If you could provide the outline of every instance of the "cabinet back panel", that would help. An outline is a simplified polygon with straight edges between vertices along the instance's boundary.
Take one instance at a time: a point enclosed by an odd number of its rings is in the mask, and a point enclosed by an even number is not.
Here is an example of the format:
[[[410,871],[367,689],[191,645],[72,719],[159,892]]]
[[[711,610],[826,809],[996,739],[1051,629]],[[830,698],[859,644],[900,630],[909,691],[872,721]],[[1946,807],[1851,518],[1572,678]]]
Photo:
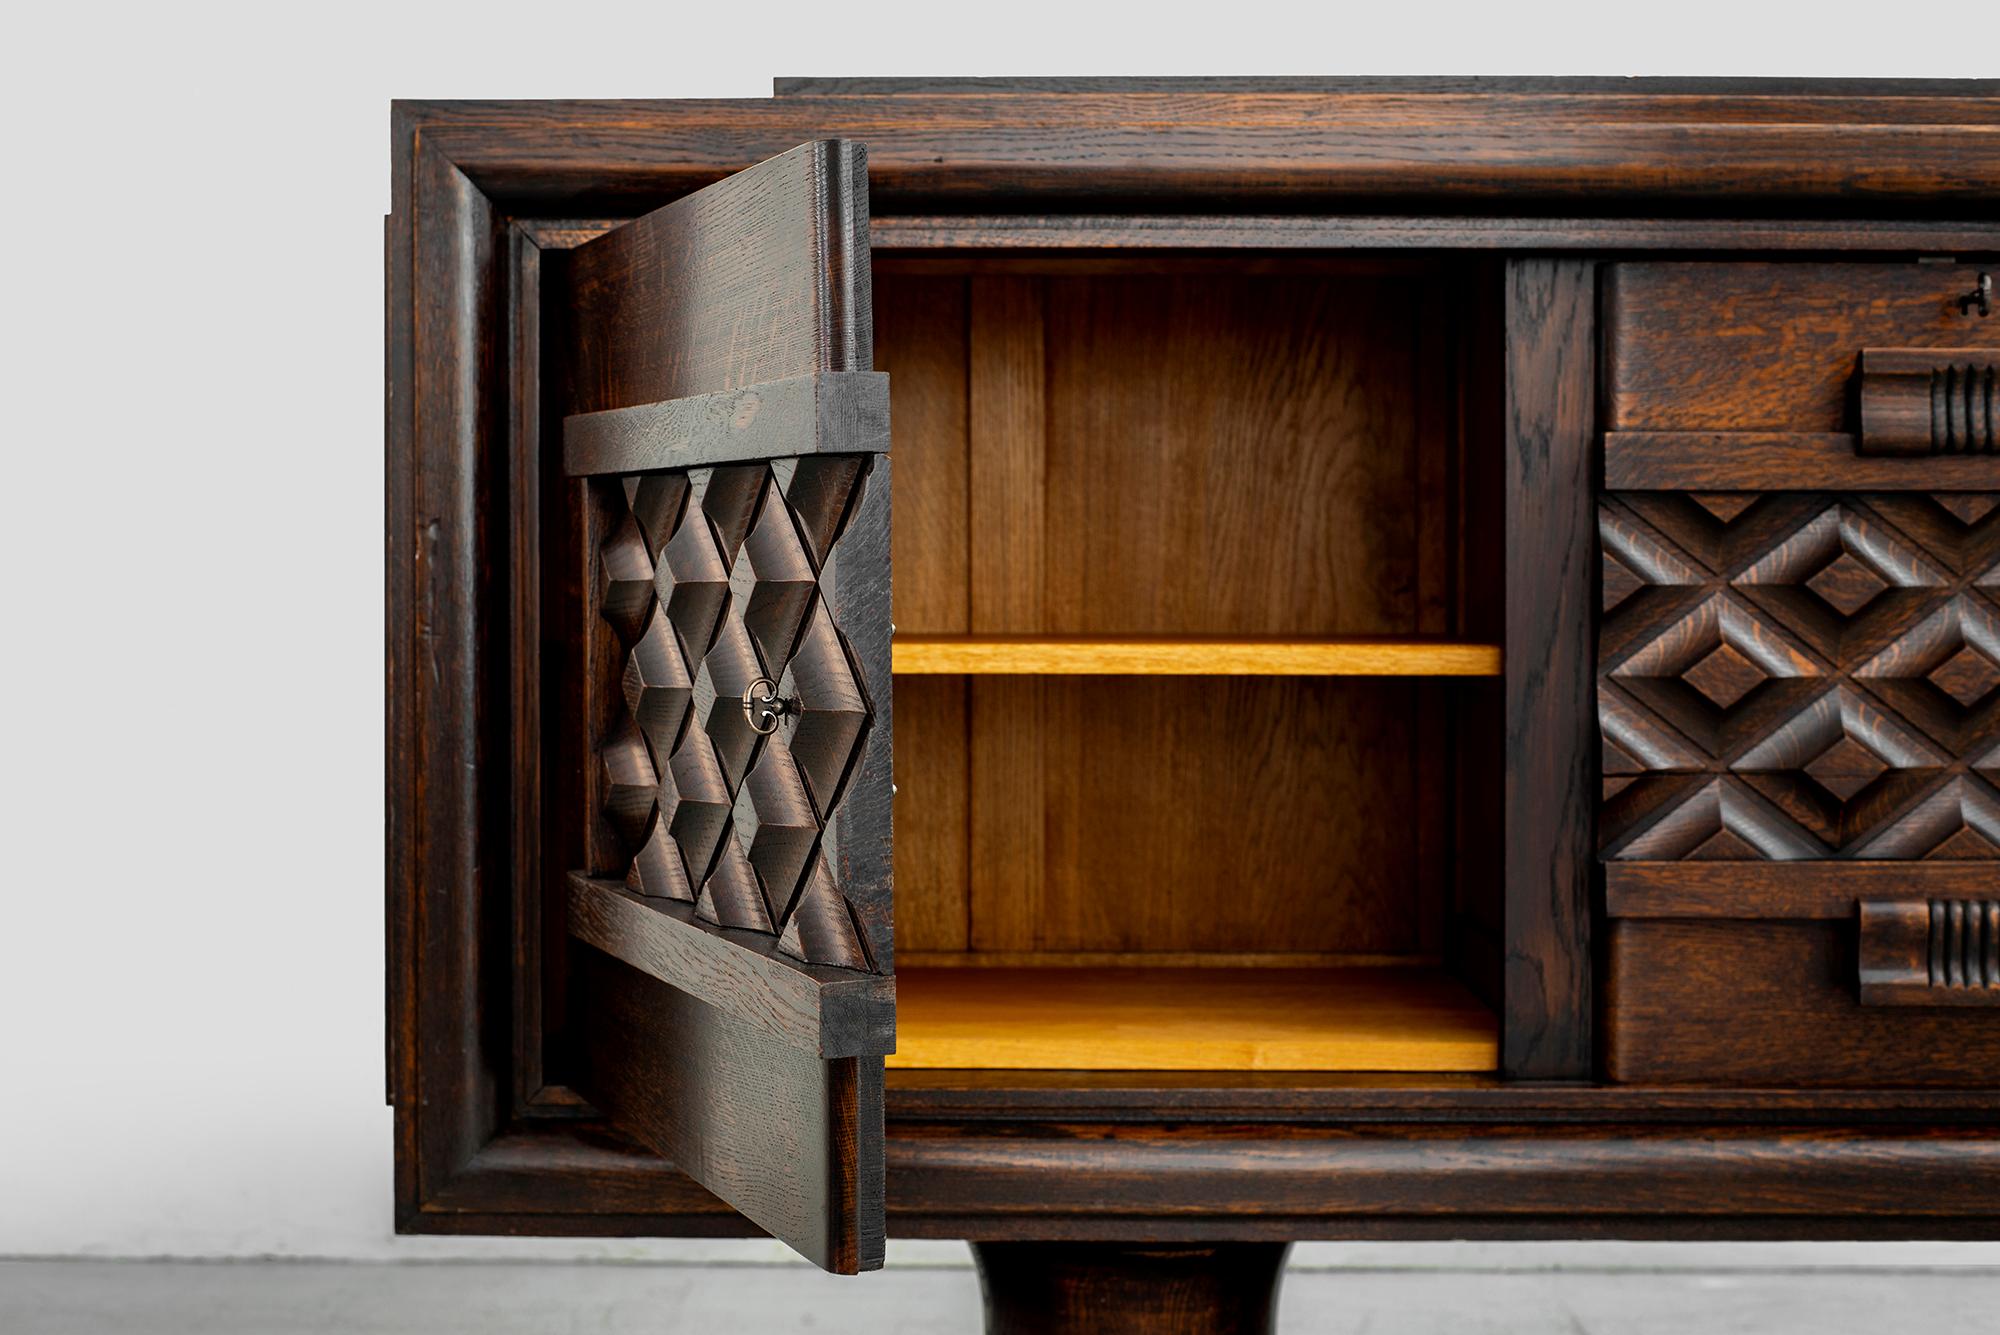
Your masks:
[[[1356,679],[983,677],[903,679],[898,682],[897,876],[899,952],[975,950],[984,953],[1268,953],[1410,957],[1436,952],[1443,868],[1422,850],[1443,847],[1443,740],[1422,719],[1444,710],[1447,686]]]
[[[1355,636],[1446,635],[1456,630],[1458,369],[1438,270],[1309,260],[1230,269],[1208,260],[1168,257],[1103,267],[987,260],[955,269],[949,259],[876,266],[876,366],[890,373],[896,470],[894,615],[901,634]],[[899,952],[1003,956],[1438,956],[1445,943],[1452,689],[1406,679],[898,677],[897,881]]]
[[[895,538],[897,627],[911,633],[1367,636],[1450,633],[1454,511],[1450,457],[1455,395],[1447,318],[1438,313],[1439,277],[1425,272],[1228,272],[1162,261],[1159,273],[959,275],[884,265],[876,280],[877,368],[890,372],[897,476]]]
[[[970,944],[969,891],[969,780],[967,714],[969,680],[958,676],[904,676],[895,680],[894,771],[897,791],[893,800],[895,885],[897,894],[896,943],[897,952],[965,951]]]
[[[1411,410],[1417,314],[1409,280],[1177,276],[1047,279],[1046,591],[1042,629],[1056,633],[1397,634],[1419,630],[1417,416]]]
[[[912,633],[940,634],[968,632],[967,431],[967,285],[964,280],[877,276],[875,302],[892,314],[879,324],[875,346],[875,367],[890,374],[895,481],[892,511],[893,609],[897,628]]]

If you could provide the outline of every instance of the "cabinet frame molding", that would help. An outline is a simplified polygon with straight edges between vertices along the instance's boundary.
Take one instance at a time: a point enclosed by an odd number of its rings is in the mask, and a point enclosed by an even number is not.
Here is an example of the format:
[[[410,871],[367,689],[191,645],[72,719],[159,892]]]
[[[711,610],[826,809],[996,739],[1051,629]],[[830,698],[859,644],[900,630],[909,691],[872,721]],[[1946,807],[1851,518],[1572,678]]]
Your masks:
[[[395,1107],[396,1223],[400,1232],[731,1235],[751,1227],[665,1161],[607,1132],[540,1064],[541,996],[517,981],[539,971],[542,918],[539,623],[540,461],[551,447],[541,403],[539,285],[545,256],[807,139],[846,135],[870,144],[876,244],[912,251],[990,246],[1715,252],[2000,253],[2000,232],[1980,212],[2000,188],[2000,145],[1989,132],[1999,83],[1507,80],[1029,81],[1018,86],[789,82],[772,101],[398,102],[391,109],[391,210],[386,222],[387,1099]],[[1201,1093],[1141,1080],[1106,1121],[1115,1090],[1065,1090],[1025,1080],[893,1082],[888,1092],[890,1229],[903,1236],[1014,1237],[1830,1236],[2000,1235],[2000,1096],[1871,1096],[1579,1089],[1558,1095],[1478,1080],[1370,1091],[1369,1082],[1286,1077]],[[1588,1027],[1563,1029],[1551,1049],[1511,1036],[1522,1073],[1574,1076]],[[1620,1174],[1646,1162],[1676,1175],[1644,1219],[1613,1212]],[[1521,1174],[1536,1168],[1535,1125],[1578,1125],[1546,1190],[1515,1198]],[[1157,1123],[1199,1115],[1264,1129],[1218,1141],[1161,1139]],[[1041,1200],[1051,1166],[1098,1186],[1093,1203]],[[1371,1164],[1383,1171],[1381,1202],[1320,1189]],[[1710,1198],[1775,1205],[1731,1221],[1710,1213]],[[1605,218],[1561,217],[1578,197],[1595,200]],[[1716,1128],[1738,1128],[1728,1154],[1704,1149]],[[1169,1168],[1173,1191],[1155,1191],[1150,1165]],[[1354,216],[1390,198],[1406,214]],[[1499,1119],[1517,1128],[1448,1140]],[[1565,962],[1586,946],[1573,935],[1556,945]]]

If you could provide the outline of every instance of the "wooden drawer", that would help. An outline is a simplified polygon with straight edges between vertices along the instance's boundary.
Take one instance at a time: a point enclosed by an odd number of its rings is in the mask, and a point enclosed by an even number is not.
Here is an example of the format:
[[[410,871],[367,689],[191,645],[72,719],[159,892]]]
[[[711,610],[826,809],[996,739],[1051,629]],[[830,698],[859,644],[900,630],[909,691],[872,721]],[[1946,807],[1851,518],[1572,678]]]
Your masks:
[[[1602,606],[1597,677],[1602,754],[1599,834],[1609,922],[1604,1017],[1606,1075],[1621,1082],[1879,1086],[2000,1086],[2000,677],[2000,457],[1993,437],[2000,317],[1978,314],[1975,267],[1913,264],[1643,263],[1612,266],[1606,287],[1605,492],[1599,503]]]
[[[1606,484],[1610,489],[1915,489],[2000,486],[1999,315],[1981,315],[1977,295],[1984,271],[1975,264],[1641,263],[1610,265],[1605,282],[1605,365]]]
[[[1992,975],[1950,981],[1943,952],[1930,951],[1928,921],[1939,904],[1904,897],[1845,907],[1841,917],[1750,921],[1711,917],[1617,918],[1610,922],[1604,1034],[1607,1078],[1620,1083],[1760,1086],[1935,1087],[2000,1087],[2000,1007],[1963,1005],[2000,996]],[[1883,913],[1922,925],[1923,949],[1864,919]],[[1958,901],[1955,907],[1960,920],[1979,920],[1981,901]],[[1902,979],[1903,996],[1884,991],[1885,975]],[[1991,899],[1982,912],[2000,913]]]

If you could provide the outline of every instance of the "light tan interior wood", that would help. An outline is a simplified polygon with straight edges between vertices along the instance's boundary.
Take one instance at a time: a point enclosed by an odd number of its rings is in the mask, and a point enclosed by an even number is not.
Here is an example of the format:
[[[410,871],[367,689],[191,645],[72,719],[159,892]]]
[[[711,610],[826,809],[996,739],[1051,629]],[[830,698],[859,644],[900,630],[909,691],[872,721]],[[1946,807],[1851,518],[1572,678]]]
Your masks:
[[[1497,1026],[1492,1014],[1450,976],[1432,969],[1250,969],[930,969],[905,967],[898,975],[898,1051],[886,1060],[891,1068],[1125,1070],[1478,1072],[1497,1066]]]
[[[1079,638],[985,636],[926,636],[898,634],[892,650],[896,674],[1198,675],[1497,676],[1502,668],[1499,645],[1424,640],[1173,639],[1154,637]]]
[[[910,950],[898,954],[898,967],[939,968],[1104,968],[1108,967],[1205,968],[1308,968],[1393,966],[1408,967],[1437,967],[1443,964],[1441,957],[1403,954],[1368,955],[1349,952],[1139,952]]]

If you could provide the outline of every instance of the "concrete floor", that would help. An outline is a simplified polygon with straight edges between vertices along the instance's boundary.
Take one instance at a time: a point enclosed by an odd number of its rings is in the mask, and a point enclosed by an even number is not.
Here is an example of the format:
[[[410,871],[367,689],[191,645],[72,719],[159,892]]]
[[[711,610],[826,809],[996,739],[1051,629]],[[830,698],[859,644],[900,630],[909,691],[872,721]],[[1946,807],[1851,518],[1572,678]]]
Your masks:
[[[97,1261],[0,1261],[0,1331],[10,1335],[97,1335],[127,1331],[161,1335],[381,1335],[417,1331],[427,1335],[649,1335],[684,1331],[707,1335],[784,1335],[789,1332],[867,1332],[871,1335],[948,1335],[979,1330],[977,1282],[967,1265],[929,1260],[895,1263],[881,1275],[843,1281],[796,1265],[500,1262]],[[1623,1267],[1529,1271],[1476,1268],[1326,1268],[1307,1261],[1292,1266],[1283,1289],[1280,1329],[1286,1335],[1540,1335],[1666,1335],[1679,1332],[1835,1335],[1924,1330],[2000,1333],[2000,1267],[1664,1270]]]

